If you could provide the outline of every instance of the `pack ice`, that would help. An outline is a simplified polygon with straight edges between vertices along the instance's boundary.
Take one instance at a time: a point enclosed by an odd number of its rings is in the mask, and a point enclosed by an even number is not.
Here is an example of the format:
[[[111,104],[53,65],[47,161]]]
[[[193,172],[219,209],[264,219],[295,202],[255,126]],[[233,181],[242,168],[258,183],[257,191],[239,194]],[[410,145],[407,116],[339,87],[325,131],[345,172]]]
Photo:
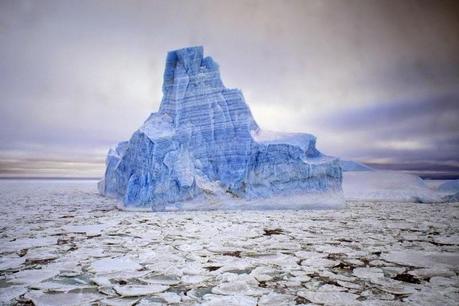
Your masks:
[[[105,176],[98,186],[101,194],[123,200],[125,209],[186,210],[231,209],[337,208],[344,205],[342,194],[342,171],[338,159],[324,155],[316,149],[316,139],[313,135],[302,133],[281,133],[261,130],[255,120],[239,89],[227,89],[221,81],[218,64],[210,57],[203,57],[203,47],[192,47],[168,52],[163,83],[163,96],[158,113],[152,113],[140,128],[134,133],[129,141],[119,143],[116,148],[110,150],[106,159],[106,169]]]

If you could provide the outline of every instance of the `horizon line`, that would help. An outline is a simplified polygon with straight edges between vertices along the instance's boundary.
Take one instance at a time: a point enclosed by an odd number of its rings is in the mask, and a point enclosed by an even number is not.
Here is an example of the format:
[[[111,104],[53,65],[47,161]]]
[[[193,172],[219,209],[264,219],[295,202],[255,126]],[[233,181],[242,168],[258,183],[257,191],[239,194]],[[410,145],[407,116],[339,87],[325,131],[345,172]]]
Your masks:
[[[89,177],[67,176],[0,176],[0,180],[70,180],[75,180],[73,181],[81,180],[92,181],[90,180],[97,181],[103,179],[103,177]],[[424,180],[452,180],[459,179],[459,174],[433,173],[417,174],[416,171],[388,169],[386,171],[393,171],[401,172],[417,176]],[[374,169],[381,172],[386,170],[384,169]]]

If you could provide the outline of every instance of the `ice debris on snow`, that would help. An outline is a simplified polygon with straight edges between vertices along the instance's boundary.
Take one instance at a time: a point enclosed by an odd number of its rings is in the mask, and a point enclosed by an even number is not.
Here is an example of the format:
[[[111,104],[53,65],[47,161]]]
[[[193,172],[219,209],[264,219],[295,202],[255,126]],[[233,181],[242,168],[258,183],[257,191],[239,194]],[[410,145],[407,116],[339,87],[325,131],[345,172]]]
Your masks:
[[[329,201],[321,208],[343,207],[342,196],[329,197],[328,193],[341,195],[342,170],[338,159],[324,155],[316,149],[316,139],[313,135],[302,133],[280,133],[261,130],[255,121],[241,91],[237,89],[227,89],[221,81],[218,64],[210,57],[203,57],[203,47],[191,47],[168,52],[163,84],[163,98],[158,112],[150,115],[141,128],[134,133],[129,141],[119,143],[117,147],[109,151],[106,161],[105,177],[99,184],[99,190],[102,194],[123,200],[125,208],[151,208],[155,210],[197,209],[201,210],[233,208],[241,209],[282,208],[312,208],[320,207],[321,199],[316,197],[322,195]],[[317,196],[310,202],[306,198],[310,193]],[[259,199],[267,199],[279,197],[265,204]],[[184,202],[201,204],[180,205]],[[289,197],[293,194],[302,195],[295,197]]]
[[[459,298],[459,203],[429,204],[351,201],[345,210],[271,211],[215,211],[166,213],[133,212],[128,214],[115,208],[112,200],[97,195],[94,182],[33,182],[0,180],[0,198],[2,202],[0,249],[1,276],[0,305],[163,305],[168,304],[195,305],[293,305],[317,303],[323,305],[456,305]],[[94,235],[93,225],[111,224],[105,228]],[[75,228],[68,225],[83,226]]]

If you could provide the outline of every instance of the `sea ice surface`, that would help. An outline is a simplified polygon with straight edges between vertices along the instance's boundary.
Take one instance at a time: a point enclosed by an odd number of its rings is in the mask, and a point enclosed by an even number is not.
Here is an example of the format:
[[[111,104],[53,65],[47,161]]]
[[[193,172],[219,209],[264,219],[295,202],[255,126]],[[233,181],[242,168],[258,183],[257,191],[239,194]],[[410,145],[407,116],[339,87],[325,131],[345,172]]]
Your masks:
[[[127,212],[117,209],[115,200],[98,195],[94,181],[0,181],[1,228],[0,249],[0,304],[75,305],[163,305],[168,303],[186,305],[284,305],[317,303],[324,305],[456,305],[459,298],[459,203],[420,204],[405,202],[348,201],[348,209],[332,210],[208,211],[152,212]],[[90,227],[69,228],[70,224]],[[108,224],[103,228],[89,225]]]
[[[114,288],[113,288],[120,296],[125,297],[130,297],[143,296],[150,295],[158,293],[165,291],[169,288],[169,286],[159,285],[154,285],[148,284],[150,285],[134,285],[118,286],[114,286]]]

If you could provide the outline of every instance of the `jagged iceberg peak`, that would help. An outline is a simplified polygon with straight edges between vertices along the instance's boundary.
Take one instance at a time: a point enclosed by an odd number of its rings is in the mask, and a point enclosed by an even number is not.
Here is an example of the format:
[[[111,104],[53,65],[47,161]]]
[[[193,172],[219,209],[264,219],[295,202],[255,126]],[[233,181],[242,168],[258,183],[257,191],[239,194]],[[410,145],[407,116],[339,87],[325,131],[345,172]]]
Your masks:
[[[213,111],[221,107],[225,107],[232,111],[231,115],[244,115],[244,118],[251,129],[258,129],[258,126],[252,116],[250,111],[245,102],[241,92],[236,89],[229,90],[225,88],[221,79],[218,64],[210,57],[203,57],[203,46],[186,48],[168,52],[163,83],[163,98],[160,106],[159,113],[164,114],[168,114],[173,120],[176,127],[191,123],[197,125],[200,118],[191,117],[189,112],[193,112],[197,108],[208,108]]]
[[[342,175],[338,160],[321,154],[316,148],[316,138],[310,134],[298,133],[276,133],[261,130],[255,121],[241,91],[237,89],[227,89],[221,80],[218,64],[210,57],[204,57],[203,47],[191,47],[168,52],[166,60],[163,87],[163,97],[158,113],[152,113],[140,129],[135,132],[129,141],[120,143],[116,149],[110,151],[107,157],[105,178],[98,186],[102,194],[122,199],[125,207],[134,208],[144,207],[156,210],[173,209],[263,208],[306,208],[318,206],[317,196],[327,194],[340,195]],[[322,197],[321,201],[333,206],[330,199]],[[305,197],[315,195],[314,202],[309,202]]]

